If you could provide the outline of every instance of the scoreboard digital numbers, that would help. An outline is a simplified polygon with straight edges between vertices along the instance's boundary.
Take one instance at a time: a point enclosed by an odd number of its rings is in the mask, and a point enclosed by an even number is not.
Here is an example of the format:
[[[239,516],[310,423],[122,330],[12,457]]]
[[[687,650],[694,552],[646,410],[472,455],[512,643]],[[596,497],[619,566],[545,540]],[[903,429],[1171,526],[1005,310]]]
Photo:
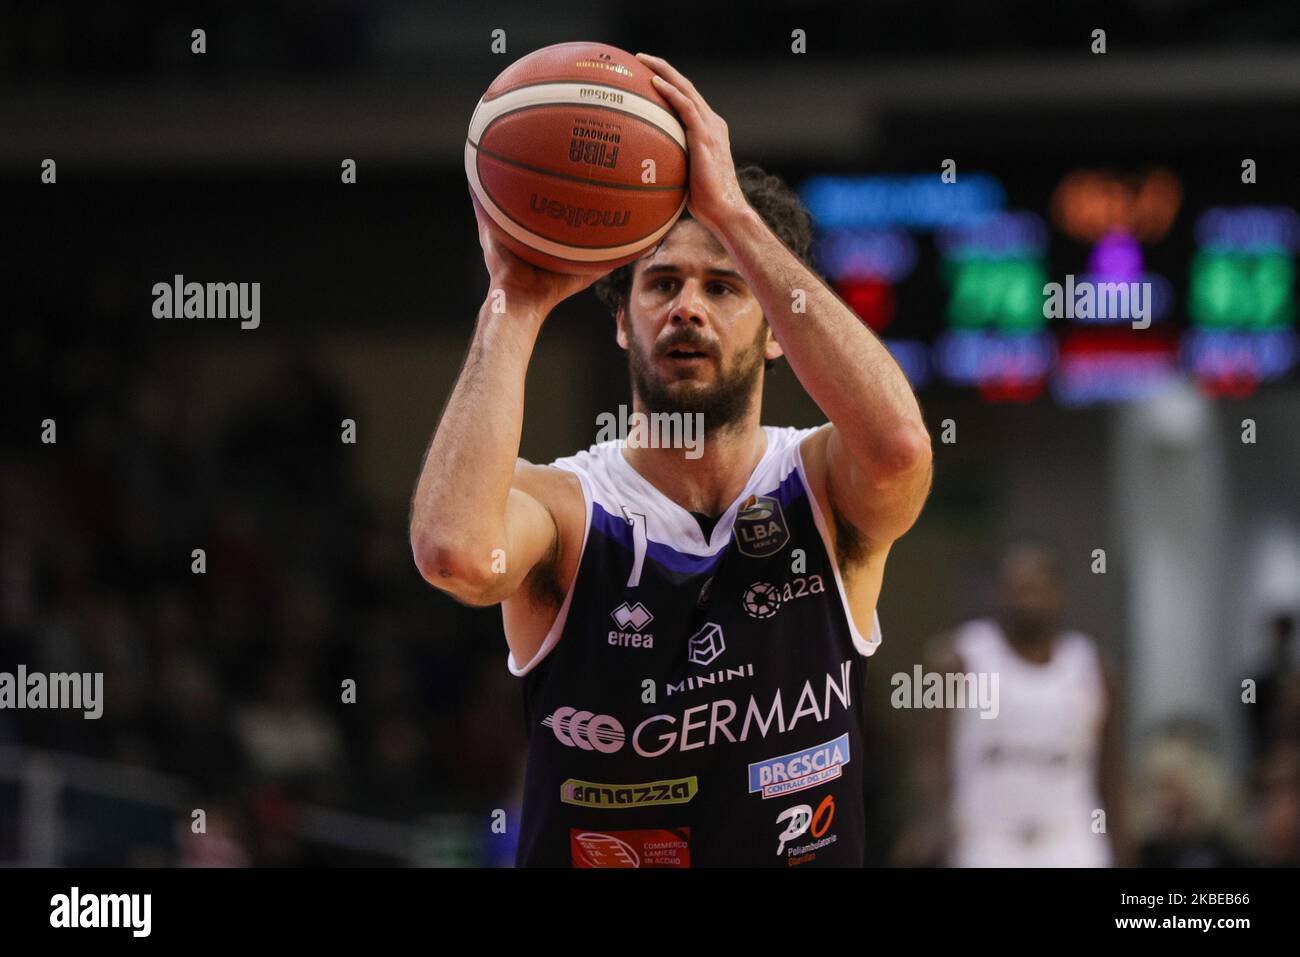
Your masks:
[[[1010,205],[1005,184],[991,173],[964,174],[947,184],[936,174],[810,177],[799,190],[817,227],[818,266],[853,310],[879,335],[917,389],[938,385],[973,389],[990,402],[1028,402],[1046,394],[1062,405],[1075,406],[1142,398],[1183,377],[1208,395],[1241,397],[1293,373],[1297,364],[1295,263],[1300,244],[1300,214],[1286,204],[1195,205],[1179,175],[1167,168],[1136,171],[1069,169],[1041,192],[1032,208]]]

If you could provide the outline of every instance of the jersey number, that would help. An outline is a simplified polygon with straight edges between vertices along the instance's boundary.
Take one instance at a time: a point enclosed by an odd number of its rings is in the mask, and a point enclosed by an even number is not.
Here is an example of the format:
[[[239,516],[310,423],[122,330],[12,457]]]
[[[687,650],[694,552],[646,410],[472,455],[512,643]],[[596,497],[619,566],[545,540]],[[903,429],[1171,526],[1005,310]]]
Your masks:
[[[627,588],[636,587],[639,583],[647,549],[646,516],[641,513],[630,512],[625,505],[621,507],[625,519],[632,527],[633,535],[634,561],[627,583]]]

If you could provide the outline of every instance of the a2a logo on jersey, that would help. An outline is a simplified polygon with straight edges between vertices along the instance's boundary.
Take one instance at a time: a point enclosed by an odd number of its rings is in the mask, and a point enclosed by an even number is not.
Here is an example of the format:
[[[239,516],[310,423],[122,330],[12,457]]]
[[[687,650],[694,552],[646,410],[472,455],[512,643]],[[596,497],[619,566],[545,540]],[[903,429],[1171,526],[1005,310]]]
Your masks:
[[[785,583],[783,587],[764,581],[755,582],[747,588],[742,597],[742,606],[750,617],[762,620],[774,618],[783,606],[796,599],[825,592],[825,585],[821,575],[814,574],[805,576],[799,576]]]
[[[751,495],[740,507],[733,526],[734,534],[738,550],[744,555],[755,558],[765,558],[777,554],[789,541],[790,535],[780,502],[775,497],[762,495]]]

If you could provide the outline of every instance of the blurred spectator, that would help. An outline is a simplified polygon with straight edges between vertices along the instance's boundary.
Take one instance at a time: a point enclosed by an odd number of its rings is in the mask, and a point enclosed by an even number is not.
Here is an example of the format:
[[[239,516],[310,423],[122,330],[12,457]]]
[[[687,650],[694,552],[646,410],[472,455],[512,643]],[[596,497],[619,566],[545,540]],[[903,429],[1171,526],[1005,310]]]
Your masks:
[[[304,794],[321,794],[328,776],[335,771],[342,757],[340,736],[334,719],[310,697],[307,667],[301,660],[282,655],[262,675],[262,693],[257,700],[236,710],[235,726],[250,766],[264,779],[290,781],[302,787]]]
[[[178,846],[177,865],[188,867],[248,867],[252,862],[251,856],[244,845],[238,809],[226,802],[211,802],[204,810],[204,830],[196,834],[194,819],[189,814],[176,823],[176,842]]]
[[[1174,724],[1157,738],[1143,760],[1139,775],[1140,833],[1138,855],[1141,867],[1239,867],[1245,862],[1235,848],[1228,826],[1233,806],[1227,776],[1220,761],[1206,742],[1207,733],[1193,726]]]
[[[304,801],[412,823],[436,813],[480,815],[506,803],[522,742],[496,611],[472,612],[422,585],[410,562],[404,515],[382,513],[364,499],[338,432],[347,402],[311,358],[286,352],[269,388],[219,419],[197,420],[193,373],[121,332],[68,334],[52,323],[9,325],[2,330],[5,368],[24,416],[58,418],[58,444],[43,456],[5,432],[0,462],[0,668],[105,672],[105,712],[92,730],[79,716],[0,711],[0,741],[65,751],[156,769],[184,780],[208,815],[206,835],[193,835],[187,816],[172,827],[141,806],[135,836],[114,836],[103,815],[127,815],[121,801],[87,814],[70,838],[65,862],[222,865],[356,862],[357,854],[307,845],[298,831]],[[342,680],[357,680],[357,705],[342,703]],[[193,548],[206,550],[206,575],[192,574]]]
[[[1294,651],[1295,615],[1290,610],[1274,614],[1268,621],[1269,644],[1268,655],[1256,681],[1256,703],[1250,708],[1253,754],[1258,759],[1269,753],[1278,741],[1285,738],[1295,740],[1300,728],[1296,720],[1300,707],[1296,703],[1300,696],[1300,666],[1296,662]]]
[[[1267,757],[1262,766],[1260,778],[1260,811],[1258,832],[1256,836],[1257,851],[1261,863],[1267,866],[1300,866],[1300,747],[1293,743],[1284,743],[1277,746]]]

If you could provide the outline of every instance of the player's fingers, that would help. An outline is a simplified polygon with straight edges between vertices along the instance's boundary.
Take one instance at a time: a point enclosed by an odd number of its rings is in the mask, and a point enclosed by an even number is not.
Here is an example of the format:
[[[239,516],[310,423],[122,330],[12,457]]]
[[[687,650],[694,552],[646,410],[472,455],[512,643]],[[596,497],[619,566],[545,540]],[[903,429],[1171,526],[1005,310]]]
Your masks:
[[[647,54],[638,54],[659,75],[676,86],[692,103],[699,115],[703,117],[712,117],[717,116],[691,81],[665,61],[660,58]]]
[[[657,75],[651,80],[654,86],[669,102],[689,127],[698,127],[699,122],[702,118],[697,105],[678,88],[663,78]]]
[[[505,247],[496,240],[492,230],[492,223],[490,218],[471,190],[471,198],[477,223],[479,243],[491,267],[493,262],[499,262],[504,259],[509,252]]]
[[[691,81],[664,59],[646,53],[637,53],[636,56],[685,93],[701,107],[706,106],[702,97]]]

